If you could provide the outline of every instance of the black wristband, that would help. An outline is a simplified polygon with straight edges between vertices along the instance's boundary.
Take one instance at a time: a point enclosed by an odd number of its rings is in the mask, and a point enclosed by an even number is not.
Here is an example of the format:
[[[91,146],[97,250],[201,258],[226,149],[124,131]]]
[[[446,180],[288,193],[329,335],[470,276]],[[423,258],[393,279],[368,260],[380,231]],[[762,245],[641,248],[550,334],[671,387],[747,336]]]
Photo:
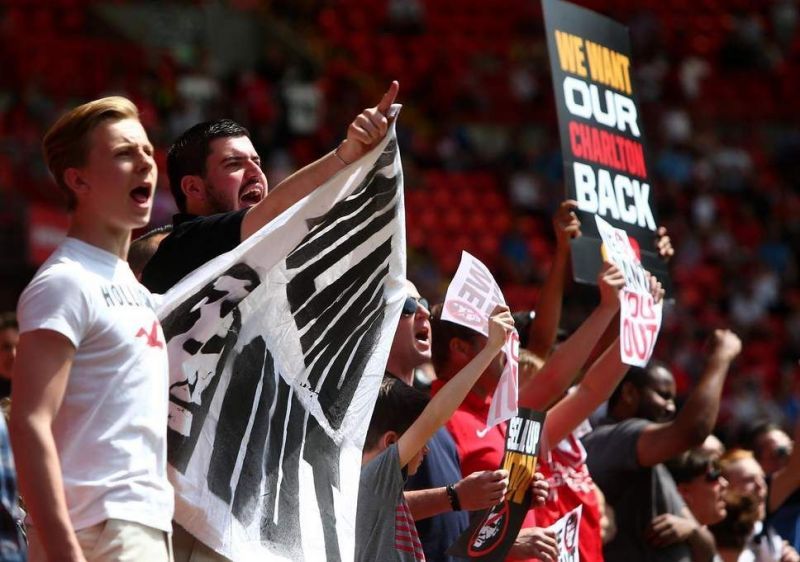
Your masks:
[[[461,511],[461,507],[457,492],[456,491],[453,484],[448,484],[446,487],[446,491],[451,507],[453,511]]]

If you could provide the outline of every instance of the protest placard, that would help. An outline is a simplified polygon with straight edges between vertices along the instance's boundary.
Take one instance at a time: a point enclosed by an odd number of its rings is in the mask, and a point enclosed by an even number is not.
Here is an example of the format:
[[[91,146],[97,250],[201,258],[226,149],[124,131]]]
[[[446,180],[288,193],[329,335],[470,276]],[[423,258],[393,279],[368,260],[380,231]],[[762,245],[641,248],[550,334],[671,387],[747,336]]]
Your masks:
[[[566,514],[552,525],[547,528],[555,533],[558,544],[558,562],[580,562],[579,549],[579,536],[580,524],[582,513],[582,505],[578,505],[576,508]]]
[[[620,294],[620,350],[622,360],[625,364],[644,367],[652,355],[661,325],[663,302],[655,303],[652,295],[649,290],[649,284],[646,273],[640,262],[636,251],[624,230],[615,228],[599,217],[595,217],[597,229],[603,241],[602,250],[605,259],[613,263],[623,271],[626,283]]]
[[[530,507],[532,496],[531,486],[538,460],[545,413],[522,408],[508,421],[505,450],[501,468],[509,472],[509,485],[505,496],[500,503],[474,516],[469,527],[447,551],[452,556],[463,557],[484,562],[499,562],[505,559],[518,534],[523,521]]]
[[[560,131],[567,197],[578,201],[577,214],[582,223],[582,236],[572,241],[573,272],[576,280],[594,284],[601,264],[599,251],[600,237],[595,228],[594,215],[600,216],[617,228],[624,229],[641,247],[641,259],[646,269],[655,275],[667,289],[670,285],[665,265],[655,251],[654,240],[658,222],[654,207],[653,189],[635,83],[631,75],[631,49],[627,28],[609,18],[560,0],[542,0],[547,39]]]
[[[441,316],[442,320],[450,321],[470,328],[488,337],[488,321],[492,311],[497,304],[506,305],[505,300],[499,287],[492,274],[482,262],[463,250],[460,264],[448,288]],[[515,330],[505,342],[503,350],[506,360],[504,368],[494,394],[487,419],[487,429],[508,419],[517,413],[518,387],[519,338]]]

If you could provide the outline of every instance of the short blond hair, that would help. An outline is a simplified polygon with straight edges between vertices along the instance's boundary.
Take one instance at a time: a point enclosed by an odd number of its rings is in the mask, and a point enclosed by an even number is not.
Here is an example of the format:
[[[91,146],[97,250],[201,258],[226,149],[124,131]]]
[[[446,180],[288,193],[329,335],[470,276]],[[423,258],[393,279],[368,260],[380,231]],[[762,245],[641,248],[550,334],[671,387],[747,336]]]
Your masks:
[[[70,210],[75,209],[76,199],[64,180],[64,173],[68,168],[85,166],[89,151],[89,136],[98,125],[107,120],[139,119],[139,113],[135,104],[128,99],[120,96],[111,96],[86,103],[75,108],[60,117],[44,136],[43,143],[43,153],[45,162],[59,187],[65,192]]]

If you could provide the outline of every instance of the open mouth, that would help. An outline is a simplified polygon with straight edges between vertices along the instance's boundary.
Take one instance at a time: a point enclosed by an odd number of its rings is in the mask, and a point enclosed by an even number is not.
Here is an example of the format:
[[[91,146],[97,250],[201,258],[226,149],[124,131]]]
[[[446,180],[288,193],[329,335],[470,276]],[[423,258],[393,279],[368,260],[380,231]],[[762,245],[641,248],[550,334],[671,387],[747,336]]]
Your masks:
[[[145,185],[134,188],[130,193],[130,197],[138,204],[143,204],[147,203],[151,196],[151,188]]]
[[[416,341],[428,345],[430,340],[430,332],[429,328],[425,327],[416,332],[415,332],[414,336]]]
[[[242,203],[248,205],[253,205],[258,203],[264,198],[264,187],[259,183],[252,183],[249,185],[244,187],[240,193],[239,198]]]

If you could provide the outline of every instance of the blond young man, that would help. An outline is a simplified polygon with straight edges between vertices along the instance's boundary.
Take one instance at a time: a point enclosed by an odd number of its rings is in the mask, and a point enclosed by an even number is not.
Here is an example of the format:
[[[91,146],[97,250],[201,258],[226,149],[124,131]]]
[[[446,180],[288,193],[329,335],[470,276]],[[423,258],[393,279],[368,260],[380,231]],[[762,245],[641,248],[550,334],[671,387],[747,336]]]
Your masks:
[[[30,535],[30,561],[167,561],[171,559],[170,537],[174,493],[166,478],[166,427],[168,392],[168,372],[166,348],[151,294],[137,282],[126,261],[132,229],[148,224],[157,174],[152,148],[133,103],[122,97],[109,97],[81,105],[60,118],[46,134],[43,145],[46,164],[69,200],[72,217],[67,239],[41,267],[20,298],[17,310],[21,335],[15,364],[11,432],[23,492],[32,520]]]

